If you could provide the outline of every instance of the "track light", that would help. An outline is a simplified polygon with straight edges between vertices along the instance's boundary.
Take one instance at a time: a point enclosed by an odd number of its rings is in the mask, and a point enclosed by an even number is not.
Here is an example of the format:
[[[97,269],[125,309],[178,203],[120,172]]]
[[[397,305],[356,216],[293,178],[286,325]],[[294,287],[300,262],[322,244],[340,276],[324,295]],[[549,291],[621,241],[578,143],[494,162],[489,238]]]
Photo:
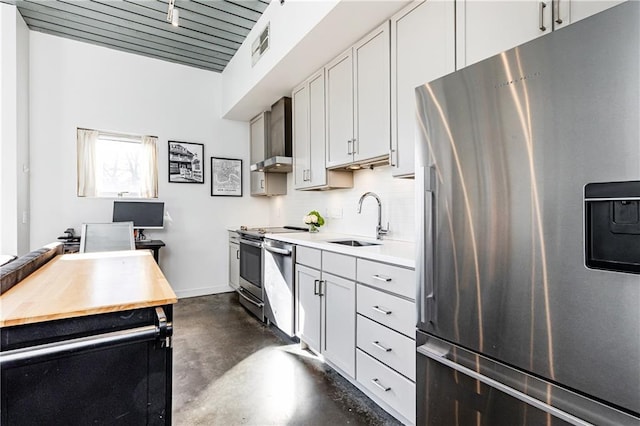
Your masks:
[[[174,27],[178,27],[179,23],[179,10],[176,8],[174,8],[172,15],[172,17],[171,22]]]
[[[169,0],[168,7],[167,17],[167,21],[171,22],[172,25],[176,27],[179,25],[179,11],[175,6],[175,0]]]

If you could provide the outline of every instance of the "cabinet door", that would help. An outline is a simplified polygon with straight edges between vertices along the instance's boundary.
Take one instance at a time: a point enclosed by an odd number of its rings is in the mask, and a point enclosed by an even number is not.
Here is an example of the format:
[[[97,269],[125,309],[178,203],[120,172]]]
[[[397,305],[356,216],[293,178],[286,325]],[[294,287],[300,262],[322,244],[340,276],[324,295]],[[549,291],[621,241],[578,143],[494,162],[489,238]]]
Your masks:
[[[352,54],[350,49],[325,67],[326,77],[326,113],[327,159],[326,163],[327,167],[331,167],[349,164],[353,158],[353,121],[354,117],[353,104],[353,81]]]
[[[251,195],[266,195],[266,182],[265,177],[266,177],[264,172],[250,172],[250,183]]]
[[[276,173],[254,172],[250,172],[251,180],[250,184],[251,188],[251,195],[258,195],[262,196],[271,195],[282,195],[287,193],[287,175],[284,173]]]
[[[325,74],[323,69],[310,78],[309,83],[309,136],[310,146],[309,171],[307,177],[309,186],[313,187],[325,185],[327,183],[326,160],[326,141],[325,134],[326,130],[325,109]]]
[[[300,86],[294,89],[292,93],[293,131],[293,152],[294,185],[295,189],[307,187],[307,177],[309,166],[309,126],[308,122],[309,106],[309,93],[307,81]]]
[[[553,3],[554,12],[553,10],[554,19],[553,26],[555,30],[580,20],[598,13],[611,7],[624,2],[625,0],[610,0],[606,1],[590,0],[555,0]]]
[[[229,285],[236,290],[239,286],[239,245],[236,243],[229,243]]]
[[[263,112],[250,121],[250,164],[254,164],[265,159],[265,153],[264,149],[266,140],[269,112]]]
[[[428,1],[417,4],[412,4],[391,18],[391,88],[392,98],[391,109],[392,145],[391,163],[393,167],[392,171],[393,177],[408,177],[414,175],[415,145],[415,88],[423,84],[455,71],[455,7],[452,1]]]
[[[542,35],[549,33],[552,29],[552,5],[550,1],[545,2],[529,0],[513,1],[456,0],[456,44],[457,68],[459,69],[524,43]]]
[[[321,311],[320,284],[319,282],[321,275],[319,271],[297,264],[296,263],[295,281],[297,322],[297,336],[313,350],[319,354],[321,350]]]
[[[355,348],[356,344],[355,329],[355,282],[322,272],[322,287],[323,311],[323,353],[325,358],[351,377],[355,377]]]
[[[389,26],[388,20],[353,47],[353,55],[355,82],[354,101],[355,106],[354,137],[354,160],[358,162],[383,156],[388,155],[390,151],[390,49]]]

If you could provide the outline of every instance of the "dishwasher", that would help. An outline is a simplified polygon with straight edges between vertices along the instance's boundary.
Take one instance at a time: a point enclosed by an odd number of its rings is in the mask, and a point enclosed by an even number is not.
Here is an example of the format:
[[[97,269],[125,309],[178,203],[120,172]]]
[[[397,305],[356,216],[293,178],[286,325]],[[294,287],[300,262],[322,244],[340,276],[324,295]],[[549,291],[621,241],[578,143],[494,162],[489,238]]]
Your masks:
[[[291,338],[295,336],[295,305],[294,282],[295,245],[277,240],[265,239],[263,245],[264,271],[263,281],[265,304],[265,316],[269,322],[273,324]]]

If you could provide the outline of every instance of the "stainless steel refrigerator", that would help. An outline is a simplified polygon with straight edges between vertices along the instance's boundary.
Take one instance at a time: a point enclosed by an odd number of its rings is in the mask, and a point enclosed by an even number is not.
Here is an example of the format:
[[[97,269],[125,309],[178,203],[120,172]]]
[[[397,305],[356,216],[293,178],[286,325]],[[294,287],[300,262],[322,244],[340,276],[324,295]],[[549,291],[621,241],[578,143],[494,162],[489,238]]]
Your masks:
[[[418,278],[417,385],[418,425],[483,425],[640,424],[640,3],[633,0],[417,88],[416,92],[418,141],[416,146],[420,244],[417,265]]]

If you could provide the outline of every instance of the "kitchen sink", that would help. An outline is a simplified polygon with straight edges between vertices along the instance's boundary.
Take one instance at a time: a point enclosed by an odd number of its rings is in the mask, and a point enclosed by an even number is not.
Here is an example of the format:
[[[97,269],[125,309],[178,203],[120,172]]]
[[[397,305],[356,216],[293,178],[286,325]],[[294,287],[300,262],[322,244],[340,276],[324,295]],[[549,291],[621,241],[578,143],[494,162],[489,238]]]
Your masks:
[[[382,243],[364,241],[356,240],[337,240],[333,241],[328,241],[326,242],[338,244],[355,247],[371,246],[376,245],[381,245]]]

